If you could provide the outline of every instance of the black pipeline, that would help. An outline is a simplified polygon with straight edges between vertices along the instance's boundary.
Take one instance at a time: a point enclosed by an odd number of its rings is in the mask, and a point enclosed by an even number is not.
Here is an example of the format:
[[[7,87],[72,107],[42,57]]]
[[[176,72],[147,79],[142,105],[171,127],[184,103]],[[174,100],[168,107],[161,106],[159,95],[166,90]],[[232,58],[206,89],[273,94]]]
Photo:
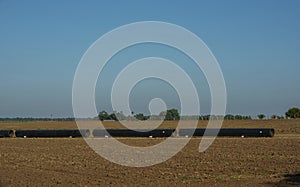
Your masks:
[[[272,128],[224,128],[220,129],[217,135],[219,137],[225,136],[226,137],[273,137],[275,133],[275,130]],[[179,136],[211,136],[215,135],[218,130],[219,129],[212,129],[199,128],[195,129],[179,129]],[[206,130],[206,135],[205,133]]]

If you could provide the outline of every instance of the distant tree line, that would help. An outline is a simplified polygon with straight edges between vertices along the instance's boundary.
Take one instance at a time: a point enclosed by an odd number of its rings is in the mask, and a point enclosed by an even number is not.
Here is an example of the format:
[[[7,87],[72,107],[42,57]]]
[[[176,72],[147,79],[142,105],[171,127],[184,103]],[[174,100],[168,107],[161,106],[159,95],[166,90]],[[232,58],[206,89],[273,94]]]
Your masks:
[[[181,117],[177,109],[168,109],[170,110],[163,111],[157,115],[144,115],[143,113],[139,113],[135,114],[133,111],[129,116],[124,115],[123,112],[117,112],[115,111],[110,114],[104,110],[100,112],[98,116],[94,118],[88,118],[89,120],[93,119],[106,120],[111,120],[115,121],[124,120],[164,120],[168,121],[173,120],[209,120],[211,119],[216,120],[220,119],[229,120],[251,120],[252,118],[251,116],[237,115],[228,114],[224,116],[214,115],[199,115],[201,116],[193,115],[182,115]],[[34,121],[75,121],[75,118],[71,117],[65,118],[36,118],[28,117],[24,118],[20,117],[14,118],[0,118],[0,121],[15,122],[19,121],[23,122]],[[288,109],[284,116],[272,115],[269,119],[289,119],[300,118],[300,109],[295,107]],[[259,119],[266,119],[266,117],[263,113],[256,116]]]
[[[283,116],[273,115],[269,118],[272,119],[291,119],[300,118],[300,109],[295,107],[292,108],[291,108],[285,113],[285,117]],[[257,117],[260,119],[264,119],[267,117],[263,114],[259,114]]]
[[[131,116],[126,116],[121,112],[114,112],[110,114],[105,111],[101,111],[98,116],[98,117],[101,121],[106,120],[116,120],[114,121],[123,120],[151,120],[167,120],[165,121],[177,120],[181,119],[182,120],[208,120],[212,119],[219,120],[217,119],[234,120],[248,120],[252,119],[251,116],[234,115],[228,114],[224,116],[212,115],[203,115],[199,116],[195,115],[186,115],[180,116],[180,115],[177,109],[168,109],[170,110],[163,111],[158,115],[145,115],[141,113],[134,114],[133,111]]]
[[[147,119],[154,120],[178,120],[181,118],[177,109],[171,109],[169,110],[161,112],[159,115],[145,115],[142,113],[133,114],[135,113],[133,111],[132,114],[131,112],[132,116],[125,116],[122,111],[120,112],[118,112],[114,111],[113,113],[109,114],[105,111],[101,111],[98,116],[98,117],[101,121],[106,120],[116,120],[114,121],[123,120],[149,120]]]
[[[229,120],[250,120],[253,118],[249,115],[236,115],[228,114],[224,116],[216,115],[204,115],[196,116],[198,115],[188,116],[180,116],[180,115],[177,109],[172,109],[162,112],[158,115],[154,115],[148,116],[141,113],[135,114],[132,111],[132,116],[126,116],[121,112],[113,112],[112,114],[108,114],[108,113],[104,111],[100,112],[98,116],[100,120],[149,120],[147,119],[154,120],[180,120],[178,119],[185,120],[211,120],[209,119],[216,120],[220,119]],[[286,117],[283,116],[273,115],[269,118],[271,119],[283,119],[296,118],[300,118],[300,109],[293,107],[295,108],[291,108],[285,113]],[[258,114],[256,118],[261,119],[261,120],[266,118],[266,115],[262,114]]]

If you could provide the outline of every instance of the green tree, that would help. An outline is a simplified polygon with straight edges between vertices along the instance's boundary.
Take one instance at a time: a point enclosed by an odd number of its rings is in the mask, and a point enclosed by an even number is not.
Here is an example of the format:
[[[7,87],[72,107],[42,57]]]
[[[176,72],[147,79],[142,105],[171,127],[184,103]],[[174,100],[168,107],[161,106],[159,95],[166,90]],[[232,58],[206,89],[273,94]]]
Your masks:
[[[225,115],[224,119],[227,120],[234,120],[234,115],[228,114],[226,115]]]
[[[264,119],[265,117],[265,115],[263,114],[259,114],[258,117],[260,119]]]
[[[180,117],[179,113],[177,109],[172,109],[165,111],[161,112],[159,116],[165,116],[165,120],[179,120],[180,118]]]
[[[101,121],[106,120],[108,120],[110,118],[109,114],[105,111],[104,110],[100,112],[98,116],[98,117]]]
[[[290,108],[285,114],[287,118],[300,118],[300,109],[295,107],[294,108]]]
[[[244,118],[240,115],[235,115],[234,118],[236,120],[240,120]]]
[[[140,113],[133,116],[135,117],[135,118],[139,120],[145,120],[149,119],[149,116],[144,116],[144,114]]]
[[[111,113],[109,116],[110,120],[113,120],[118,121],[118,119],[115,113]]]

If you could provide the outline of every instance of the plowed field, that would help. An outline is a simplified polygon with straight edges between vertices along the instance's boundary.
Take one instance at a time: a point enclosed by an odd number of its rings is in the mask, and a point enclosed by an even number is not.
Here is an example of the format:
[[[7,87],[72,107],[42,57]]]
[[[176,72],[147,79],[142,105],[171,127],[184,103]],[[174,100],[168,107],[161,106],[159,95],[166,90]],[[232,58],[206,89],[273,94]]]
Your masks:
[[[175,156],[167,161],[160,164],[144,168],[133,168],[118,165],[104,159],[95,153],[85,142],[82,138],[51,138],[45,139],[31,138],[0,138],[0,186],[279,186],[300,185],[300,120],[272,120],[256,121],[225,121],[224,127],[262,127],[275,128],[276,133],[274,138],[217,138],[209,149],[202,153],[197,152],[201,138],[193,138],[187,146]],[[0,129],[59,129],[76,128],[75,124],[71,122],[64,123],[60,122],[35,123],[0,123]],[[120,140],[129,145],[141,146],[150,145],[161,142],[163,139],[149,138],[140,139],[136,138],[124,138]],[[105,125],[119,129],[119,124],[110,122]],[[174,127],[174,124],[170,122],[162,125],[164,127]],[[205,126],[205,122],[200,122],[199,127]]]

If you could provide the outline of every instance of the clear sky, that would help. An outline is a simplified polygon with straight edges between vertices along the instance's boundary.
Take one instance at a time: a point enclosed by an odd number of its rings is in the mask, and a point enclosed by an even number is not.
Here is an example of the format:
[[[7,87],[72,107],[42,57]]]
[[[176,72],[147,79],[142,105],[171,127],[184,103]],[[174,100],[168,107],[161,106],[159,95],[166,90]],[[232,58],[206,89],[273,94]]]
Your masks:
[[[223,1],[87,1],[34,1],[0,0],[0,117],[49,117],[52,113],[53,117],[66,117],[73,116],[72,107],[72,82],[76,68],[83,54],[94,41],[107,32],[122,25],[138,21],[163,21],[172,23],[182,26],[198,35],[208,46],[217,59],[222,69],[227,87],[228,97],[227,113],[254,115],[261,113],[269,115],[274,114],[282,115],[291,107],[300,107],[300,88],[299,84],[300,56],[300,0],[279,0]],[[169,107],[176,107],[178,99],[172,88],[165,83],[154,80],[148,80],[141,84],[136,86],[131,99],[133,110],[139,112],[147,112],[144,108],[148,100],[161,94]],[[98,110],[111,110],[107,96],[109,84],[114,76],[112,69],[108,67],[107,71],[103,76],[103,83],[97,85],[96,97]],[[202,74],[197,74],[187,67],[189,72],[200,81],[196,89],[202,93],[200,100],[203,104],[202,113],[209,113],[209,91]],[[177,53],[167,53],[168,49],[161,49],[154,46],[151,54],[161,55],[172,59]],[[142,46],[137,46],[137,50],[145,53],[138,53],[140,57],[151,55]],[[159,92],[155,92],[154,86],[165,89]]]

